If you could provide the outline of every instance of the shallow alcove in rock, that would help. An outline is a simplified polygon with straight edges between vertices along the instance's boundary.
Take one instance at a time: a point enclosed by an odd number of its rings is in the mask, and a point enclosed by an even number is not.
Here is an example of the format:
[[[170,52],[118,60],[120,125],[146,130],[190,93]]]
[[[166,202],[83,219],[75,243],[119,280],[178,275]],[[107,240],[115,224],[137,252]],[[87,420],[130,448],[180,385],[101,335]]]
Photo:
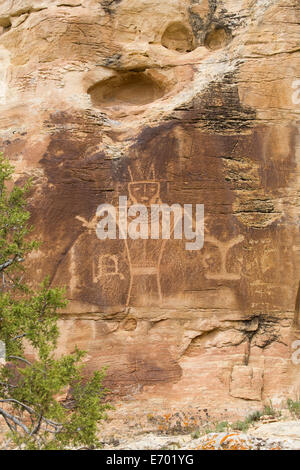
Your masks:
[[[168,49],[183,53],[189,52],[194,49],[194,41],[192,33],[185,25],[179,22],[176,22],[169,25],[164,32],[162,37],[161,44]]]
[[[129,72],[118,75],[98,83],[89,88],[88,92],[91,98],[92,104],[96,107],[107,107],[121,105],[126,105],[139,106],[148,104],[164,96],[165,88],[158,83],[151,77],[145,73],[141,72]]]
[[[212,29],[207,33],[204,40],[204,44],[208,49],[215,50],[225,47],[231,40],[231,34],[229,30],[223,27],[215,25],[213,25]]]
[[[0,21],[0,36],[5,33],[9,31],[11,29],[12,25],[10,20],[6,18]]]

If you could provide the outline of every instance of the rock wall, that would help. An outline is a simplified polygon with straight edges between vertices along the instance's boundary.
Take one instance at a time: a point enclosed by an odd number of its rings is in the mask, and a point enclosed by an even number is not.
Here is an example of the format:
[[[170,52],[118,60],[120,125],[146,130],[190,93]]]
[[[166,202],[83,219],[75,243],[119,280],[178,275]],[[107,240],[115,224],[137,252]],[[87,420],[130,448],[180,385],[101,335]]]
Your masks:
[[[39,251],[27,263],[36,283],[49,273],[54,286],[66,285],[70,302],[61,319],[62,333],[59,352],[72,351],[76,345],[88,351],[87,367],[90,371],[109,364],[107,383],[117,407],[116,415],[132,423],[142,422],[151,413],[172,419],[180,409],[183,426],[190,426],[207,414],[243,414],[271,398],[274,404],[300,393],[300,365],[290,359],[300,337],[299,240],[299,168],[300,158],[299,117],[300,101],[299,4],[297,0],[14,0],[0,0],[0,110],[1,148],[15,165],[17,181],[32,175],[35,186],[29,202],[36,235],[44,241]],[[205,238],[203,250],[187,251],[184,240],[99,240],[96,235],[98,205],[105,203],[117,205],[119,196],[127,196],[129,204],[205,204]]]

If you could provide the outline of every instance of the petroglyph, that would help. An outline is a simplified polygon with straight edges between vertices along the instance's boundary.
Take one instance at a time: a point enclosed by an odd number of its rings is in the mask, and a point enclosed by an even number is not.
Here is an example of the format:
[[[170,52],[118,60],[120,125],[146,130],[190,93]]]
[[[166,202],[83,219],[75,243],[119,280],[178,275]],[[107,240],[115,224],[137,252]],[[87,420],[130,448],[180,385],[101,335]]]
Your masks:
[[[204,226],[204,205],[196,205],[196,220],[193,219],[193,208],[191,204],[184,205],[184,209],[178,204],[169,205],[162,202],[161,193],[161,182],[156,180],[154,164],[150,166],[149,179],[140,179],[134,181],[133,172],[128,166],[128,173],[131,181],[127,184],[128,200],[126,196],[119,196],[119,207],[115,207],[109,204],[104,204],[98,207],[95,217],[88,221],[80,216],[75,216],[90,233],[96,228],[97,237],[102,241],[118,239],[124,241],[129,264],[130,280],[126,306],[130,306],[132,299],[140,298],[139,291],[141,284],[147,285],[150,302],[157,302],[162,305],[163,299],[160,275],[160,266],[167,241],[173,236],[177,239],[182,239],[184,226],[184,235],[189,240],[197,239],[195,243],[186,243],[187,249],[194,249],[194,245],[199,245],[199,249],[203,246]],[[124,281],[124,275],[119,272],[117,256],[107,253],[99,258],[98,264],[93,263],[93,283],[99,283],[104,277],[117,276]],[[98,218],[102,217],[104,213],[108,214],[97,223]],[[151,216],[148,218],[148,210],[151,206]],[[198,243],[199,236],[203,240]]]
[[[214,237],[210,235],[205,237],[206,242],[210,243],[214,246],[218,248],[221,259],[221,267],[218,273],[205,273],[205,278],[213,280],[237,280],[241,279],[241,274],[231,273],[233,272],[228,272],[226,265],[227,260],[230,250],[235,246],[243,242],[245,238],[243,235],[237,237],[225,242],[221,241]],[[204,259],[205,268],[210,268],[208,261],[209,255]]]
[[[93,279],[94,283],[100,282],[103,277],[114,276],[118,276],[121,280],[125,279],[123,274],[119,272],[118,259],[116,255],[111,255],[107,254],[107,255],[100,256],[98,261],[96,274],[94,269],[94,273]]]

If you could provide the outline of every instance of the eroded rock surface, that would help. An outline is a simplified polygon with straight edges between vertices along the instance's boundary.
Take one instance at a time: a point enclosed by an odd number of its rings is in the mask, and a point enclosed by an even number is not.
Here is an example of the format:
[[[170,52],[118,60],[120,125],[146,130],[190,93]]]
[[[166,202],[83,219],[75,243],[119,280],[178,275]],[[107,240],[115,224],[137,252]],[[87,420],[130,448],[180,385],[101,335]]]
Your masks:
[[[2,0],[0,7],[0,109],[1,147],[16,166],[18,180],[32,175],[36,186],[29,202],[36,233],[44,242],[28,263],[37,283],[49,272],[53,285],[67,285],[70,303],[61,320],[60,352],[72,351],[76,345],[88,351],[87,366],[90,371],[109,364],[107,384],[117,405],[115,416],[130,423],[141,422],[150,413],[163,416],[186,410],[180,427],[208,414],[244,414],[270,398],[275,404],[300,392],[299,365],[291,360],[295,341],[300,338],[299,255],[299,113],[300,103],[299,4],[297,0],[164,0]],[[96,235],[97,208],[101,203],[117,204],[119,196],[127,196],[129,204],[205,204],[205,247],[199,251],[186,251],[184,240],[99,240]]]

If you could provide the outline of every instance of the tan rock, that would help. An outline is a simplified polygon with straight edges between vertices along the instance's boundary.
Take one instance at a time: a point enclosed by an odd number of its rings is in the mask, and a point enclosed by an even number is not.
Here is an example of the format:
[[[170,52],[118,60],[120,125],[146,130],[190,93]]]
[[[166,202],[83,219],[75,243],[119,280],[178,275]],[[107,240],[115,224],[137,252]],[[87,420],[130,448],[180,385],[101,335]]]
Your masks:
[[[253,431],[251,431],[251,435],[263,438],[275,438],[279,439],[283,441],[288,439],[294,441],[294,443],[299,450],[300,446],[300,425],[299,421],[288,421],[284,422],[279,422],[264,424],[259,427]]]
[[[300,98],[299,10],[297,0],[225,0],[218,2],[179,0],[25,0],[2,1],[0,8],[0,145],[16,167],[16,180],[33,175],[35,187],[29,203],[36,235],[44,244],[27,262],[36,283],[49,273],[53,285],[67,285],[70,303],[62,315],[58,354],[73,350],[76,344],[87,351],[87,372],[109,365],[107,380],[113,401],[121,404],[112,415],[111,427],[150,426],[146,416],[150,412],[160,420],[170,413],[175,424],[180,409],[180,426],[189,428],[209,415],[242,417],[266,400],[278,403],[300,393],[299,365],[292,361],[293,346],[300,337],[299,267],[300,263],[299,219],[299,120]],[[99,240],[96,235],[97,209],[102,202],[117,205],[119,196],[125,196],[132,203],[205,204],[205,242],[201,251],[187,252],[184,240]]]
[[[234,366],[232,372],[230,387],[230,393],[233,397],[245,399],[250,400],[261,400],[262,395],[263,381],[263,370],[247,366]]]

